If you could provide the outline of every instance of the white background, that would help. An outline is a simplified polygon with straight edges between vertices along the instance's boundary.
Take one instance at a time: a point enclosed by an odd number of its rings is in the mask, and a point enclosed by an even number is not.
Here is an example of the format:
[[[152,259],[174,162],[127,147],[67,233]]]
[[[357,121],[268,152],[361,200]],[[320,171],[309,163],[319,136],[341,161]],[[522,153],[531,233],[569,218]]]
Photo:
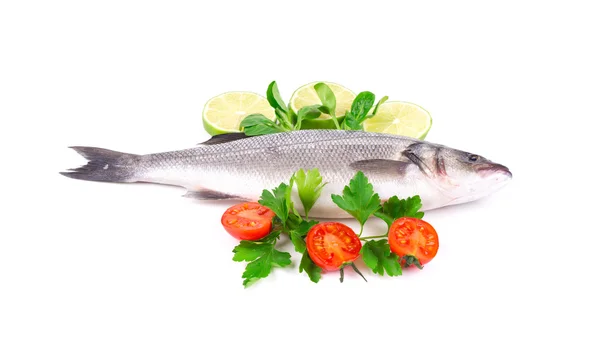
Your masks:
[[[0,82],[2,203],[0,215],[0,336],[96,336],[329,335],[454,335],[465,336],[547,335],[598,336],[598,217],[590,209],[597,207],[598,143],[596,120],[599,113],[599,21],[592,2],[500,2],[496,5],[455,1],[435,3],[367,1],[213,1],[209,2],[147,1],[3,1],[0,7]],[[271,80],[277,80],[286,100],[299,85],[318,80],[339,82],[357,92],[367,90],[424,106],[434,117],[428,140],[483,155],[510,167],[515,177],[506,188],[479,202],[427,212],[425,217],[438,231],[441,243],[437,257],[422,270],[391,279],[374,275],[363,266],[368,284],[349,272],[341,285],[336,274],[326,274],[318,285],[297,272],[298,255],[292,268],[280,269],[247,290],[241,286],[244,265],[230,260],[236,241],[223,230],[218,220],[229,203],[200,202],[182,198],[183,189],[152,185],[117,185],[70,180],[57,173],[84,163],[68,146],[88,145],[135,153],[149,153],[190,147],[208,138],[201,125],[201,109],[208,98],[226,91],[243,90],[263,93]],[[374,234],[383,227],[374,220],[367,225]]]

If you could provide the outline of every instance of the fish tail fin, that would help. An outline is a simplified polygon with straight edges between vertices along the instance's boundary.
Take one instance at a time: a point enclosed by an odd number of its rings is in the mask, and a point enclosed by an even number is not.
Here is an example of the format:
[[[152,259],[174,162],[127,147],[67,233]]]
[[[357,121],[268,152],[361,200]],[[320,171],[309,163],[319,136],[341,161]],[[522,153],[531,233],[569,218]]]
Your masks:
[[[118,152],[100,148],[92,147],[83,147],[75,146],[71,148],[88,160],[87,164],[78,168],[70,169],[69,172],[59,172],[65,176],[71,178],[83,180],[105,182],[133,182],[137,181],[136,176],[136,169],[142,156],[131,154]]]

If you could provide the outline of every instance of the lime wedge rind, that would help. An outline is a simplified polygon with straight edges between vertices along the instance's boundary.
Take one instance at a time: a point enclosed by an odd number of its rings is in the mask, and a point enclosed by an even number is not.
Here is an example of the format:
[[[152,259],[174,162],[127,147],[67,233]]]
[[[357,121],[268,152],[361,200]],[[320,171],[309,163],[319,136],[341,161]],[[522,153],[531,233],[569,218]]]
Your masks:
[[[364,122],[364,131],[384,133],[411,137],[424,140],[432,126],[432,118],[428,111],[422,107],[411,102],[401,101],[388,101],[381,105],[379,110],[376,116]]]

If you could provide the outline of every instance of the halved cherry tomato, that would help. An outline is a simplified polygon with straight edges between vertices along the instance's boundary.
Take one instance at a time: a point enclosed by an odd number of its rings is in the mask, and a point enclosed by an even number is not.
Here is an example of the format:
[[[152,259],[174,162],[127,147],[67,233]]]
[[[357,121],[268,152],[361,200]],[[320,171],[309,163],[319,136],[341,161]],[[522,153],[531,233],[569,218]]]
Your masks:
[[[227,232],[234,237],[241,240],[257,240],[266,236],[270,231],[272,227],[272,219],[275,213],[268,208],[256,202],[246,202],[232,206],[226,210],[222,217],[221,222]]]
[[[310,257],[315,264],[325,270],[330,271],[338,270],[342,265],[352,262],[358,258],[362,245],[360,240],[353,230],[349,227],[339,222],[325,222],[316,225],[309,230],[306,239],[307,249]]]
[[[395,253],[402,258],[404,262],[410,261],[412,257],[416,258],[421,265],[428,263],[436,256],[439,246],[438,235],[432,225],[420,219],[414,218],[402,217],[393,222],[389,230],[388,239],[390,245],[391,251]]]

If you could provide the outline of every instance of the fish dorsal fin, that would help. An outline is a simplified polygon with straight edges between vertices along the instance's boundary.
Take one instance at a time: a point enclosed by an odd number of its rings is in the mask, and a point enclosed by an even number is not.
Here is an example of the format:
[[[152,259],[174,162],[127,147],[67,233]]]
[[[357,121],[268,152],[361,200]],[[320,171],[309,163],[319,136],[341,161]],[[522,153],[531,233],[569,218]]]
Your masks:
[[[197,144],[200,145],[213,145],[225,143],[242,139],[251,137],[244,134],[246,133],[232,133],[216,135],[204,142]]]
[[[205,189],[189,191],[184,195],[184,197],[201,200],[216,200],[237,199],[241,199],[240,197],[217,191]]]
[[[370,159],[368,160],[363,160],[354,162],[350,164],[350,167],[358,171],[361,171],[366,174],[382,174],[389,175],[400,176],[404,175],[408,166],[413,163],[406,161],[402,161],[383,159]]]

